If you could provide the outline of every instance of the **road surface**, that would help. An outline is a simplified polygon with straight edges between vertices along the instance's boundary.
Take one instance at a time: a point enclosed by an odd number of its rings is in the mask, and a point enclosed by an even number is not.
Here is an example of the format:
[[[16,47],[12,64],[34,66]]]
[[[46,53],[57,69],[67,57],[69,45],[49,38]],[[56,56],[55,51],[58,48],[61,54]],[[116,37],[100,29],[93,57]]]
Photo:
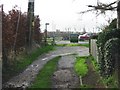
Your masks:
[[[63,40],[65,41],[62,40],[60,41],[55,41],[56,44],[70,44],[72,42],[65,40],[67,41]],[[75,44],[88,44],[90,42],[88,41],[79,41],[79,42]]]
[[[29,87],[31,85],[35,78],[38,73],[47,62],[48,61],[57,56],[63,56],[73,54],[78,54],[80,56],[88,56],[89,54],[89,49],[85,47],[81,46],[77,46],[73,47],[56,47],[56,50],[54,51],[52,51],[39,57],[38,60],[35,61],[30,65],[21,73],[17,76],[12,78],[13,79],[11,79],[4,85],[3,86],[7,88],[10,87],[16,87],[14,88],[18,87],[21,88],[19,87],[24,88]]]

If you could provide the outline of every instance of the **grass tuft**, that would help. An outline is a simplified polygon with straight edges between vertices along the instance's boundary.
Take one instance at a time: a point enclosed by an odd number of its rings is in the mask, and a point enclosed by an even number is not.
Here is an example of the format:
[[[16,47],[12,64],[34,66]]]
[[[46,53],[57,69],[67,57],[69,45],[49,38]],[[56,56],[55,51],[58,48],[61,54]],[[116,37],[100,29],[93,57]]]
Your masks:
[[[53,74],[57,69],[57,65],[58,61],[61,57],[59,56],[57,57],[56,57],[51,60],[46,63],[48,64],[45,64],[45,65],[42,69],[37,76],[37,79],[36,77],[35,81],[31,87],[32,88],[50,88],[51,86],[51,78]]]
[[[83,76],[82,77],[86,75],[88,71],[88,68],[85,62],[86,62],[86,58],[84,57],[77,57],[76,60],[76,62],[74,66],[76,72],[79,76]]]
[[[68,44],[57,44],[57,46],[80,46],[89,47],[89,44],[83,44],[75,43],[72,43]]]

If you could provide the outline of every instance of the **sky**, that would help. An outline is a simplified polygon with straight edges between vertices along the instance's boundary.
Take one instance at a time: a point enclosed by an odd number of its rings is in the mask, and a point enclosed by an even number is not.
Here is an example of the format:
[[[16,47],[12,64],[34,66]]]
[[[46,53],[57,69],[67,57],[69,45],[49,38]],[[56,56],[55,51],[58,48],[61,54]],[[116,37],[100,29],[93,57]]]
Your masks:
[[[101,16],[96,17],[96,14],[91,12],[92,13],[87,13],[82,15],[77,13],[87,10],[92,8],[88,8],[87,5],[95,5],[97,4],[97,0],[35,0],[35,15],[39,15],[41,22],[40,20],[41,27],[40,27],[42,32],[43,31],[45,30],[45,23],[49,23],[49,25],[47,27],[48,31],[55,31],[57,29],[63,31],[83,31],[83,28],[85,28],[87,32],[95,32],[100,31],[97,28],[102,26],[108,24],[107,21],[110,17],[112,21],[112,18],[118,17],[117,16],[116,12],[109,12],[106,14],[106,18],[104,15],[99,15]],[[18,5],[19,8],[17,9],[21,9],[22,12],[27,12],[28,6],[28,0],[0,0],[0,4],[3,4],[4,6],[4,11],[7,12],[12,9],[15,5]],[[115,1],[116,0],[99,0],[102,2],[107,3]]]

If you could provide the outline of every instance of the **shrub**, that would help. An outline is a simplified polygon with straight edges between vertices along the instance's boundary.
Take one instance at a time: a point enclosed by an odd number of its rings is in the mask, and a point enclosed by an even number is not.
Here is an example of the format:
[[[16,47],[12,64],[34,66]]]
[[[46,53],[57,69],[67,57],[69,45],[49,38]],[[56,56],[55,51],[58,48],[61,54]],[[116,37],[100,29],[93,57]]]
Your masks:
[[[98,35],[94,35],[89,38],[93,39],[97,39],[98,37]]]
[[[104,58],[105,58],[104,55],[106,53],[104,53],[106,49],[104,49],[105,45],[105,44],[109,39],[114,38],[119,38],[120,40],[120,29],[114,29],[112,30],[104,31],[99,34],[98,37],[97,41],[98,51],[98,58],[100,66],[100,71],[101,75],[104,75],[105,73],[105,69],[106,65],[105,64],[106,62]]]
[[[86,63],[85,64],[86,59],[85,58],[77,57],[77,60],[74,67],[76,72],[78,75],[83,77],[84,76],[87,74],[88,70]]]
[[[107,76],[112,75],[112,74],[115,69],[116,58],[119,58],[115,56],[117,55],[115,54],[120,54],[120,39],[116,38],[111,38],[113,39],[109,39],[106,43],[104,47],[104,52],[105,50],[104,54],[105,66],[105,73]],[[118,68],[118,67],[117,66],[117,68]]]

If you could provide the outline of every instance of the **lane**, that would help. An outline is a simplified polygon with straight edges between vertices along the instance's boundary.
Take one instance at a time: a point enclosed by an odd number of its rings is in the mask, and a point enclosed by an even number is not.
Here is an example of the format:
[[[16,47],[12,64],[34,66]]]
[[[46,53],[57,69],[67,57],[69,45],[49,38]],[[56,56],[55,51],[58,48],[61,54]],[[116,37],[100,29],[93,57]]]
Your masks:
[[[75,46],[77,47],[56,47],[56,50],[54,51],[52,51],[39,57],[38,60],[35,61],[30,65],[21,73],[17,76],[12,78],[13,79],[9,79],[11,80],[9,81],[4,85],[2,86],[7,87],[18,87],[25,88],[30,86],[34,80],[36,76],[38,73],[48,61],[57,56],[63,56],[73,54],[78,54],[80,56],[88,56],[89,54],[89,49],[85,47]]]
[[[70,44],[72,42],[65,40],[67,41],[63,40],[65,41],[62,40],[60,41],[55,41],[56,44]],[[88,44],[90,42],[88,41],[80,41],[77,43],[73,43],[76,44]]]

